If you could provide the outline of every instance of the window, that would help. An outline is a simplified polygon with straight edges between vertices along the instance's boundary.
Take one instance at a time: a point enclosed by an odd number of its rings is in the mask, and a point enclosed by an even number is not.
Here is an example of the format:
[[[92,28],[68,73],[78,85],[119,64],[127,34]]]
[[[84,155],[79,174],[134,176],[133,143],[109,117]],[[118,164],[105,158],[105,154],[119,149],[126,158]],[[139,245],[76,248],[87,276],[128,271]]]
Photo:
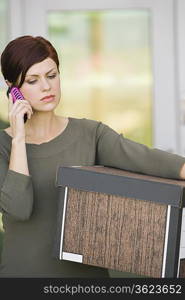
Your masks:
[[[81,11],[52,11],[48,12],[48,26],[49,38],[57,49],[60,57],[61,71],[62,101],[58,111],[68,116],[85,117],[100,120],[131,139],[152,147],[152,79],[151,58],[150,35],[150,11],[146,9],[134,10],[123,9],[125,10]]]

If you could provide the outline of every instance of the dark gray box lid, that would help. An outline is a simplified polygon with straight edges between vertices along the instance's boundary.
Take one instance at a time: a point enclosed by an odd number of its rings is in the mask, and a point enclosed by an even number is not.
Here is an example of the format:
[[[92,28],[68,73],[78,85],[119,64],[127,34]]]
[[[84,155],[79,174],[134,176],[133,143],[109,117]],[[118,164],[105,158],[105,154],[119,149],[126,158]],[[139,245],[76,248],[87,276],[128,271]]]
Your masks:
[[[185,206],[184,195],[185,181],[168,179],[129,172],[123,170],[105,167],[103,166],[68,166],[70,167],[62,166],[58,168],[56,176],[56,187],[66,187],[73,188],[85,191],[103,193],[112,195],[116,195],[124,197],[156,202],[181,208]]]

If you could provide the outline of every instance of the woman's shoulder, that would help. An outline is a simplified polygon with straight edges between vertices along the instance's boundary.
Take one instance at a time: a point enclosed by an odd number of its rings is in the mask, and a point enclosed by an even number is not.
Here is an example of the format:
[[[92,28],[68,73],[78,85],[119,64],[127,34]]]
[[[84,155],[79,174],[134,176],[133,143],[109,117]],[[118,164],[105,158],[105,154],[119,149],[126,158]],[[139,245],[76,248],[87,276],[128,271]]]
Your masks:
[[[104,135],[105,133],[110,134],[113,132],[115,133],[115,131],[108,125],[101,121],[96,120],[92,119],[84,118],[69,118],[73,124],[75,125],[74,128],[76,128],[85,134],[89,135],[90,134],[94,135],[99,138],[100,137]]]
[[[11,136],[7,133],[10,132],[6,129],[8,128],[4,129],[0,129],[0,153],[6,156],[7,157],[10,152],[11,144]]]
[[[10,127],[2,129],[0,129],[0,140],[3,141],[3,140],[6,141],[7,140],[7,136],[11,137]]]
[[[92,119],[86,118],[81,118],[69,117],[69,120],[75,124],[77,126],[82,127],[88,129],[93,129],[99,127],[101,123],[103,122]]]
[[[11,128],[10,127],[6,127],[8,128],[0,129],[0,134],[4,140],[5,138],[6,140],[7,134],[10,138],[11,136]]]

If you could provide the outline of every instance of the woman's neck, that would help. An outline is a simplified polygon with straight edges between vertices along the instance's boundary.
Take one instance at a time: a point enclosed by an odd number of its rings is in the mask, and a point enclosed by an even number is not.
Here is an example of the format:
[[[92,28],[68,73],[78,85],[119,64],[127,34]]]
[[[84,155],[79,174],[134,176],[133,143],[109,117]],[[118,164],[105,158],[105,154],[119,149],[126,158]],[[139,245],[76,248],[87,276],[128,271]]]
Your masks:
[[[62,123],[64,122],[64,118],[60,117],[56,115],[52,112],[46,112],[42,113],[38,112],[34,112],[34,113],[31,118],[32,119],[28,119],[25,125],[26,134],[26,138],[29,139],[33,139],[31,138],[38,139],[45,139],[55,136],[62,128]]]
[[[43,116],[35,114],[33,115],[31,119],[28,119],[25,125],[26,135],[26,143],[34,143],[39,144],[43,142],[46,142],[52,139],[60,134],[64,131],[68,124],[69,120],[67,117],[63,117],[57,116],[53,113],[53,114]],[[13,137],[11,129],[11,127],[9,127],[4,130],[8,133],[7,134]]]

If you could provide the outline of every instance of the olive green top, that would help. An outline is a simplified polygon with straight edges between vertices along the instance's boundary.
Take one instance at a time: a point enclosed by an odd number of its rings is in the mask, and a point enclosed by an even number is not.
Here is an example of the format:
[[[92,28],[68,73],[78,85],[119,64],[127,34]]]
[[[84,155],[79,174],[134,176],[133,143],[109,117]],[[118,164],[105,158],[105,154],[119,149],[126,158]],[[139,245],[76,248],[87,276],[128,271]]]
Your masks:
[[[12,138],[3,130],[0,130],[0,210],[3,215],[4,237],[2,259],[2,263],[0,267],[0,277],[104,277],[109,275],[106,269],[89,266],[67,261],[61,261],[52,255],[57,222],[56,218],[57,214],[57,206],[59,191],[56,185],[56,174],[59,166],[88,165],[101,165],[118,168],[151,175],[170,178],[179,178],[180,169],[185,162],[185,158],[156,149],[151,149],[143,145],[134,142],[125,138],[106,125],[97,121],[85,119],[69,118],[68,124],[65,130],[59,135],[50,141],[40,144],[26,144],[27,154],[30,177],[8,169]]]

